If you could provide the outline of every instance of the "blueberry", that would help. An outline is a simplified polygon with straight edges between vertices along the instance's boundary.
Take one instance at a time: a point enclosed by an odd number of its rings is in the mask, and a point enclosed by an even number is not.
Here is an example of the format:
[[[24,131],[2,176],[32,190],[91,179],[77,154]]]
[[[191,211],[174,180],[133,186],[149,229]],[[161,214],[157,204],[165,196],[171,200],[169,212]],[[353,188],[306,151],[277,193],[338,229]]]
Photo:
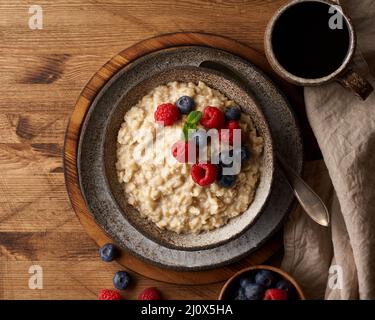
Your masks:
[[[191,97],[187,96],[182,96],[177,100],[176,105],[179,110],[181,114],[187,114],[193,109],[194,105],[194,101]]]
[[[261,285],[255,284],[250,283],[252,284],[248,284],[244,289],[244,293],[247,300],[262,300],[265,292],[265,288]]]
[[[233,149],[231,149],[231,150],[219,153],[219,163],[222,172],[224,168],[230,168],[231,172],[226,171],[226,176],[231,176],[229,175],[233,176],[229,178],[224,178],[224,182],[223,182],[226,186],[226,182],[230,182],[234,183],[235,179],[236,181],[235,175],[240,173],[241,168],[241,164],[240,163],[237,159],[238,157],[233,154]],[[219,175],[218,180],[223,176]]]
[[[239,149],[235,149],[235,154],[240,156],[241,160],[241,164],[243,165],[244,164],[250,160],[251,155],[249,151],[245,146],[241,146]]]
[[[231,107],[227,109],[225,113],[225,116],[227,120],[233,120],[238,121],[240,119],[241,115],[241,111],[236,107]]]
[[[124,271],[119,271],[117,272],[116,272],[113,278],[113,283],[116,289],[123,290],[127,288],[130,282],[130,277],[128,273]]]
[[[110,262],[114,260],[116,252],[116,249],[114,245],[110,243],[106,244],[99,249],[99,253],[102,260],[106,262]]]
[[[267,288],[270,288],[274,282],[275,281],[275,277],[273,272],[268,270],[259,270],[255,276],[255,283],[263,286]]]
[[[243,277],[239,279],[239,285],[243,288],[244,288],[250,284],[252,284],[252,281],[247,277]]]
[[[235,300],[247,300],[245,293],[245,289],[241,287],[237,290],[237,291],[235,295]]]
[[[275,286],[278,290],[279,289],[287,291],[288,293],[292,293],[294,290],[294,286],[288,281],[282,279],[278,281]]]
[[[221,175],[218,180],[218,184],[222,187],[225,188],[229,188],[233,186],[236,180],[237,176],[233,175]]]
[[[202,147],[207,145],[207,134],[205,130],[198,130],[191,135],[191,139],[198,147]]]

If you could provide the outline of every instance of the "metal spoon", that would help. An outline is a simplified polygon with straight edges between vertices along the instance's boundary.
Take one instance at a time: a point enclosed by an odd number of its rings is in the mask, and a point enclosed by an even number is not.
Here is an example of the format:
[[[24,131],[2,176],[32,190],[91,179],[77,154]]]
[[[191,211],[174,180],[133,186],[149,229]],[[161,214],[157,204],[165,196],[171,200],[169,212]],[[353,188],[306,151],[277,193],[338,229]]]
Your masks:
[[[276,158],[287,180],[297,199],[304,210],[309,216],[313,220],[320,225],[327,227],[330,223],[330,218],[328,210],[321,199],[308,185],[287,163],[280,154],[276,153]],[[212,61],[202,61],[199,66],[200,67],[211,69],[225,74],[237,80],[245,86],[245,82],[241,76],[231,69],[220,63]]]
[[[286,177],[288,182],[301,206],[308,215],[312,219],[317,223],[323,226],[328,227],[330,223],[330,218],[329,213],[325,205],[321,199],[301,177],[292,169],[280,155],[276,153],[276,157]]]

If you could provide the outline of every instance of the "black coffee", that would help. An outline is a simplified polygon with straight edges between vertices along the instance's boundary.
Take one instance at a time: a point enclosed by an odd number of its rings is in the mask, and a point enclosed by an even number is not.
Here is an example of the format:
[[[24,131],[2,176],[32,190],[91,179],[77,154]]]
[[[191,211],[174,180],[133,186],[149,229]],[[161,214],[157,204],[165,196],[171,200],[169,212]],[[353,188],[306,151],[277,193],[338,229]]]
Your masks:
[[[329,13],[329,4],[311,1],[297,4],[286,10],[279,18],[275,24],[272,40],[273,51],[277,60],[287,71],[296,76],[304,78],[313,79],[321,78],[330,74],[337,70],[342,64],[348,53],[350,42],[350,35],[347,23],[343,17],[342,29],[334,29],[330,28],[329,21],[335,13]]]

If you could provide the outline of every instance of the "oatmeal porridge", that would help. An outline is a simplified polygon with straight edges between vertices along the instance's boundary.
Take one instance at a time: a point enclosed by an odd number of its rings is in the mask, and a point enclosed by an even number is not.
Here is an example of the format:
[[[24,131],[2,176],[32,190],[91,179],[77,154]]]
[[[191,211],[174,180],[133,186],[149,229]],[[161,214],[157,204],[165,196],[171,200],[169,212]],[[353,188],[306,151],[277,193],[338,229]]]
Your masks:
[[[180,233],[197,233],[221,227],[231,219],[246,211],[253,200],[260,174],[263,148],[263,139],[259,136],[249,115],[242,112],[237,122],[242,132],[242,141],[251,155],[234,179],[227,178],[217,183],[198,184],[193,172],[193,168],[199,174],[200,168],[188,163],[182,163],[176,160],[171,151],[172,146],[181,139],[182,129],[189,116],[182,108],[181,115],[175,115],[170,112],[168,116],[176,118],[163,127],[163,138],[159,139],[160,125],[155,120],[159,107],[164,104],[175,104],[181,96],[187,98],[194,102],[194,110],[202,113],[207,112],[207,107],[214,109],[219,113],[223,114],[235,104],[218,91],[211,88],[201,81],[197,84],[191,83],[171,82],[166,85],[158,86],[145,96],[125,114],[124,119],[118,134],[117,159],[116,167],[119,181],[123,186],[127,202],[138,210],[141,216],[150,220],[161,229],[165,229]],[[196,129],[203,128],[202,121],[197,123]],[[218,179],[215,169],[212,179]]]

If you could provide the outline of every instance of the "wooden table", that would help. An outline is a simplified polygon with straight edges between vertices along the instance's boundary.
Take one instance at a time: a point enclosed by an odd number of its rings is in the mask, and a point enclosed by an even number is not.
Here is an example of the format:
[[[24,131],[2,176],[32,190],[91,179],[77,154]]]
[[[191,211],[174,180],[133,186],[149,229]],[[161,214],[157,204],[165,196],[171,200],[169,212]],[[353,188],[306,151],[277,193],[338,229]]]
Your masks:
[[[202,31],[220,34],[243,42],[262,52],[263,48],[263,33],[270,16],[287,0],[175,1],[160,0],[148,1],[110,0],[71,0],[37,1],[43,10],[44,25],[42,30],[31,30],[28,25],[30,7],[35,1],[3,0],[0,4],[0,138],[0,299],[96,299],[99,289],[112,286],[112,275],[121,268],[115,263],[104,263],[98,258],[97,247],[84,231],[71,208],[65,188],[61,157],[65,129],[77,97],[87,81],[104,63],[121,50],[145,38],[162,33],[181,31]],[[135,298],[142,289],[149,286],[157,286],[168,299],[216,299],[223,283],[206,286],[177,286],[158,282],[133,274],[134,285],[124,294],[124,298]],[[31,265],[40,265],[43,269],[43,290],[31,290],[28,285],[30,276],[28,272]]]

